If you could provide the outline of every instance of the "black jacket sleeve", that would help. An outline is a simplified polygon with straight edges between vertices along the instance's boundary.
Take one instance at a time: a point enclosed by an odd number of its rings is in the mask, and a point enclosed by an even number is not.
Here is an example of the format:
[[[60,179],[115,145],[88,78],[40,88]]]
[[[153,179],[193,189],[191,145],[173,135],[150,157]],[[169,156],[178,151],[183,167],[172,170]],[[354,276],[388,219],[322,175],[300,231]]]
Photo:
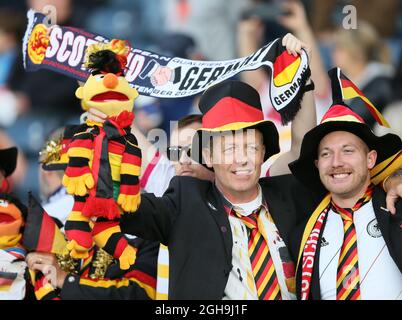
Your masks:
[[[396,216],[391,217],[391,232],[392,250],[391,254],[396,262],[402,274],[402,200],[399,200],[396,206],[397,212]]]
[[[140,239],[136,239],[135,245],[138,249],[136,261],[127,272],[120,269],[117,263],[109,266],[104,279],[97,279],[95,280],[77,275],[68,275],[61,291],[61,300],[140,300],[155,299],[156,293],[156,281],[157,259],[159,244],[155,242],[151,242]]]
[[[124,214],[121,219],[120,226],[123,233],[135,235],[144,239],[158,241],[166,245],[168,244],[168,241],[173,224],[180,212],[180,191],[181,186],[179,177],[174,177],[165,193],[162,197],[157,197],[153,194],[146,193],[141,195],[141,203],[139,209],[135,212],[131,214]]]

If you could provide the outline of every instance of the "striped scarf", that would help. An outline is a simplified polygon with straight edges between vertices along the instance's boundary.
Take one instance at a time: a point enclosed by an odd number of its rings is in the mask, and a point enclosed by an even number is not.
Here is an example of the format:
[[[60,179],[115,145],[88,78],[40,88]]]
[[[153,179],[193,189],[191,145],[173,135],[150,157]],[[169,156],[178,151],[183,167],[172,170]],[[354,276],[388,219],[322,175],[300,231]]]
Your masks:
[[[372,199],[373,187],[371,184],[366,191],[363,197],[359,199],[355,205],[351,208],[342,208],[338,206],[333,202],[331,203],[333,211],[338,213],[342,218],[344,229],[344,235],[343,244],[340,253],[337,271],[337,300],[360,300],[360,280],[358,262],[357,238],[356,231],[353,219],[354,212],[360,209],[364,205]]]
[[[95,215],[112,219],[116,217],[120,217],[120,211],[113,197],[113,183],[109,159],[108,150],[109,141],[124,136],[129,132],[134,116],[132,112],[124,111],[116,117],[110,118],[104,123],[103,127],[99,127],[99,134],[95,137],[94,144],[94,155],[92,169],[95,182],[95,188],[91,189],[89,196],[83,209],[83,216],[90,216]]]
[[[248,251],[251,267],[252,274],[254,277],[254,282],[259,300],[282,300],[282,297],[277,275],[275,268],[273,259],[267,242],[260,230],[263,226],[258,217],[262,210],[267,207],[266,204],[261,206],[253,211],[250,215],[244,216],[239,213],[224,199],[224,208],[227,214],[240,220],[248,228]]]
[[[305,244],[302,254],[302,266],[301,295],[301,300],[308,300],[309,298],[314,265],[315,264],[316,254],[317,248],[319,244],[318,241],[321,237],[324,230],[325,225],[329,210],[334,207],[329,195],[322,201],[321,205],[325,206],[319,215],[315,223]],[[364,195],[358,200],[351,210],[356,211],[362,207],[365,204],[371,200],[372,195],[374,186],[371,183],[366,190]],[[337,212],[336,210],[333,211]]]

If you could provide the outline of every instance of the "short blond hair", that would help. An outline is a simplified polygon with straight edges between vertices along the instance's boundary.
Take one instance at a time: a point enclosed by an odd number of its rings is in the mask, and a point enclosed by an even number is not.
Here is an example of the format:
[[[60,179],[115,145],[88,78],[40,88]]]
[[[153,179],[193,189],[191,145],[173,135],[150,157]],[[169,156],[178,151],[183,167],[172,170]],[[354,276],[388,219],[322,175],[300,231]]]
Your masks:
[[[358,58],[362,58],[367,62],[372,61],[376,61],[387,64],[390,63],[390,54],[389,49],[385,42],[382,41],[376,29],[369,23],[359,19],[356,29],[349,29],[339,28],[335,34],[335,45],[347,50],[354,56]]]

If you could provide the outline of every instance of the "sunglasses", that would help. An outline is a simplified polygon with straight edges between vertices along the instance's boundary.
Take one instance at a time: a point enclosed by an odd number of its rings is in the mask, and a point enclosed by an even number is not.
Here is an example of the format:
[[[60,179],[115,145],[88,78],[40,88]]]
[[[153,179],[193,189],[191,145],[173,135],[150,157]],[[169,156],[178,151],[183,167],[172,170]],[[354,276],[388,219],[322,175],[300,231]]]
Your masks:
[[[179,161],[183,154],[184,151],[188,157],[191,158],[191,145],[189,146],[171,146],[167,148],[167,156],[170,161]]]

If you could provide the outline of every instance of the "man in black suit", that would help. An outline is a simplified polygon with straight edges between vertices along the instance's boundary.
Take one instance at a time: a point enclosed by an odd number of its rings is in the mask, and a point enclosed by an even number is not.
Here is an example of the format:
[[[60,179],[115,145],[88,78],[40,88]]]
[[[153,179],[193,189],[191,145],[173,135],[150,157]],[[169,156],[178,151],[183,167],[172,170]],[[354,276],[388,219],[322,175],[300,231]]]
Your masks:
[[[215,172],[215,183],[187,177],[175,177],[163,197],[158,198],[150,194],[143,194],[139,210],[132,214],[122,215],[121,230],[144,238],[157,240],[168,246],[170,258],[169,299],[294,299],[294,265],[287,250],[285,240],[288,232],[297,220],[296,212],[297,202],[291,199],[296,192],[285,193],[297,183],[294,179],[279,177],[259,180],[262,162],[279,152],[278,132],[272,122],[264,119],[258,92],[247,84],[237,81],[225,81],[210,88],[203,94],[199,105],[203,115],[202,128],[195,134],[191,149],[192,157],[198,161],[201,153],[207,167]],[[316,124],[312,92],[307,92],[301,104],[301,108],[293,122],[291,129],[297,131],[291,150],[279,158],[270,168],[270,175],[276,175],[290,172],[286,164],[298,157],[301,138],[297,139]],[[302,44],[290,34],[283,43],[292,54],[300,53]]]
[[[143,193],[140,207],[136,213],[123,215],[121,225],[123,232],[134,234],[145,239],[158,240],[168,246],[170,256],[169,299],[290,299],[294,297],[294,267],[284,241],[290,228],[297,223],[296,206],[291,193],[284,193],[297,182],[281,177],[259,179],[262,163],[279,150],[277,130],[272,122],[264,120],[258,93],[247,84],[237,81],[227,81],[212,87],[205,92],[200,101],[200,107],[203,112],[203,127],[196,133],[192,146],[192,156],[196,157],[197,151],[201,152],[207,166],[215,171],[215,183],[187,177],[174,177],[163,198]],[[260,248],[249,258],[253,230],[241,217],[248,217],[257,214],[259,243],[254,243],[253,248]],[[210,147],[202,148],[211,142]]]
[[[397,300],[402,299],[402,201],[396,203],[396,214],[390,214],[386,204],[386,195],[382,188],[372,184],[378,171],[372,167],[389,160],[389,166],[399,167],[396,161],[402,152],[402,141],[398,136],[390,134],[380,137],[375,136],[363,119],[341,101],[332,106],[323,117],[321,124],[308,132],[303,139],[300,157],[290,165],[292,174],[312,190],[325,189],[329,192],[322,200],[308,219],[301,224],[291,236],[290,249],[297,263],[296,276],[297,295],[299,299],[364,300],[378,299]]]

